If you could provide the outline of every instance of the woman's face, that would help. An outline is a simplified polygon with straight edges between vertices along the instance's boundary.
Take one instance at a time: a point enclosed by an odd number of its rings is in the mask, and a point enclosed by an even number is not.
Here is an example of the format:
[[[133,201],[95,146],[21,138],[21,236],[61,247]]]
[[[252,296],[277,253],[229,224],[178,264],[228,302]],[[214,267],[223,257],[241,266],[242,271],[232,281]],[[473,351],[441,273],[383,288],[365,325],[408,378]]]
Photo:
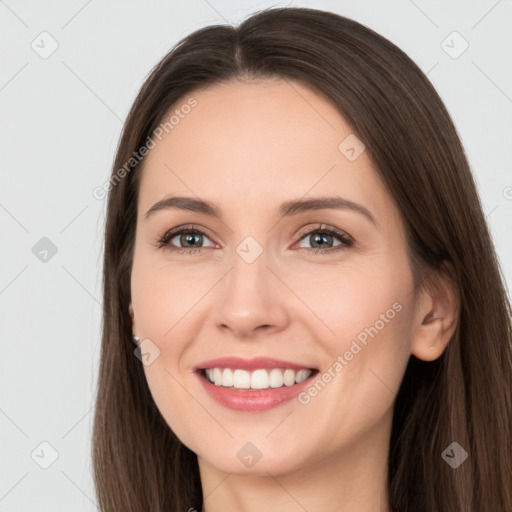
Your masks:
[[[388,443],[393,403],[410,355],[416,295],[408,258],[403,224],[394,203],[374,169],[368,155],[340,114],[329,102],[298,83],[269,79],[216,85],[190,95],[172,109],[177,117],[147,156],[140,186],[134,260],[131,279],[133,330],[143,340],[144,370],[151,393],[163,417],[182,442],[198,454],[200,463],[231,473],[282,474],[301,467],[325,464],[326,459]],[[212,204],[219,216],[192,206],[201,200]],[[169,235],[165,244],[159,242],[167,232],[184,226],[190,233]],[[209,367],[217,384],[209,383],[199,369]],[[159,203],[176,197],[187,197],[189,202]],[[240,359],[209,363],[213,359],[235,357]],[[274,360],[251,363],[252,359],[262,357]],[[314,203],[332,197],[331,204]]]

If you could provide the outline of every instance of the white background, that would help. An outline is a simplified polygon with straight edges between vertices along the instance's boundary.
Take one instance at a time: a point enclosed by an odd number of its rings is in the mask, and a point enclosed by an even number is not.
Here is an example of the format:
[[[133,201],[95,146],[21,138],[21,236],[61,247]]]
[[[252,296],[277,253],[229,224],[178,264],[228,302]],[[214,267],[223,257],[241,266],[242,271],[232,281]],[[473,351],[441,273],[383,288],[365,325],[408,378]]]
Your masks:
[[[136,94],[149,71],[183,36],[208,24],[238,23],[256,10],[288,2],[193,0],[187,2],[84,0],[35,2],[0,0],[0,119],[1,162],[0,215],[2,234],[0,288],[1,341],[0,370],[0,511],[97,511],[91,472],[90,441],[100,342],[101,308],[101,258],[105,202],[93,198],[92,191],[108,179],[122,125]],[[348,1],[299,1],[287,3],[333,11],[357,20],[388,38],[409,54],[428,75],[448,107],[458,129],[472,166],[509,288],[512,281],[512,239],[510,232],[512,201],[511,149],[512,137],[512,0],[452,1],[399,0],[377,1]],[[453,60],[440,45],[455,30],[470,44],[468,50]],[[59,43],[56,51],[45,60],[31,48],[32,41],[49,49],[49,38],[43,44],[38,36],[45,30]],[[50,238],[58,252],[44,263],[31,250],[42,237]],[[43,469],[31,458],[50,462],[51,450],[40,442],[47,441],[59,454],[49,469]]]

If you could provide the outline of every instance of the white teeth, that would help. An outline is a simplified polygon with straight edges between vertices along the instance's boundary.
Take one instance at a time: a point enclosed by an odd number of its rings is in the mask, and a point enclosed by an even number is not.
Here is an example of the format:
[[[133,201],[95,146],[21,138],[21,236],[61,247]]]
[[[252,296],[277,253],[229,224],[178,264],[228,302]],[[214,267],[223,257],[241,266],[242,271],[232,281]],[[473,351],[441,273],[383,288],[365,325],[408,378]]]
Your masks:
[[[296,383],[300,383],[307,379],[311,373],[311,371],[310,370],[302,369],[296,373],[295,380]]]
[[[270,370],[262,369],[258,369],[251,372],[242,369],[218,368],[210,368],[205,370],[206,376],[210,382],[214,383],[216,386],[231,387],[238,389],[250,389],[259,390],[271,388],[278,388],[284,386],[290,386],[304,381],[311,375],[312,371],[307,369],[301,369],[297,371],[292,369],[284,369],[274,368]]]
[[[233,387],[240,389],[246,389],[250,388],[251,376],[249,372],[241,369],[235,369],[233,373]]]
[[[225,368],[222,374],[222,385],[225,386],[233,386],[234,379],[232,370],[228,368]]]
[[[284,383],[283,374],[282,370],[275,368],[270,371],[269,383],[272,388],[282,387]]]
[[[269,387],[269,377],[267,371],[263,369],[259,369],[252,372],[251,378],[251,389],[265,389]]]
[[[213,378],[215,385],[222,385],[223,378],[222,374],[222,370],[218,368],[214,368],[213,371]]]
[[[284,373],[284,383],[286,386],[290,386],[294,384],[295,384],[295,371],[291,369],[286,369]]]

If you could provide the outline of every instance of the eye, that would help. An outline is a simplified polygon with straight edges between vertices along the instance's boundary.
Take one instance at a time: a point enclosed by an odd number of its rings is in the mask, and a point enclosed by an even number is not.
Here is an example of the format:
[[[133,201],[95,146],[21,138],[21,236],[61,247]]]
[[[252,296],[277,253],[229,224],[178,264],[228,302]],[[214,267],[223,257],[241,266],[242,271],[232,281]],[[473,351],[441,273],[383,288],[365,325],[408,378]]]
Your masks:
[[[205,232],[193,226],[183,226],[183,227],[171,230],[165,233],[161,239],[157,242],[159,248],[166,247],[170,250],[188,254],[194,253],[202,249],[201,245],[205,239],[209,239]],[[172,241],[176,238],[176,242],[184,245],[176,247]]]
[[[323,254],[336,252],[351,247],[354,243],[353,239],[348,235],[342,231],[332,227],[328,228],[321,225],[313,229],[300,232],[301,242],[309,238],[313,247],[311,248],[304,248],[315,253],[319,253]],[[329,246],[334,243],[334,238],[340,242],[336,245]]]
[[[319,253],[323,254],[336,252],[350,247],[355,243],[349,235],[342,231],[335,228],[320,225],[312,229],[301,231],[299,243],[309,238],[312,242],[313,247],[299,247],[314,253]],[[207,234],[202,230],[192,225],[188,225],[170,230],[163,235],[157,242],[158,248],[167,247],[168,250],[182,254],[193,254],[207,247],[202,246],[205,240],[210,240]],[[209,247],[213,247],[215,243],[210,243]],[[334,244],[335,240],[338,240],[338,244]],[[181,245],[176,247],[176,243]]]

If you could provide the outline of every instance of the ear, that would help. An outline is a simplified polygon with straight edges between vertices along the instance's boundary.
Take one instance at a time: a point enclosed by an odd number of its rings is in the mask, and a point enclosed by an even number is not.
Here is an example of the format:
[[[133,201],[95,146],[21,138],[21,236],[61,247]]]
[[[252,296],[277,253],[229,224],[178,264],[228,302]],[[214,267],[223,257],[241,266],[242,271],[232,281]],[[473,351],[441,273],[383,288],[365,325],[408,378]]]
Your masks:
[[[140,337],[138,336],[137,335],[136,327],[134,319],[134,311],[131,301],[128,308],[128,309],[131,320],[132,326],[132,341],[138,346],[140,341]]]
[[[135,333],[134,313],[134,310],[131,302],[130,301],[128,309],[131,320],[132,325],[132,329]]]
[[[457,327],[460,309],[459,291],[452,277],[454,274],[451,266],[445,265],[445,270],[437,273],[427,286],[420,291],[416,306],[414,331],[411,347],[411,353],[419,359],[426,361],[432,361],[438,358],[445,350]]]

